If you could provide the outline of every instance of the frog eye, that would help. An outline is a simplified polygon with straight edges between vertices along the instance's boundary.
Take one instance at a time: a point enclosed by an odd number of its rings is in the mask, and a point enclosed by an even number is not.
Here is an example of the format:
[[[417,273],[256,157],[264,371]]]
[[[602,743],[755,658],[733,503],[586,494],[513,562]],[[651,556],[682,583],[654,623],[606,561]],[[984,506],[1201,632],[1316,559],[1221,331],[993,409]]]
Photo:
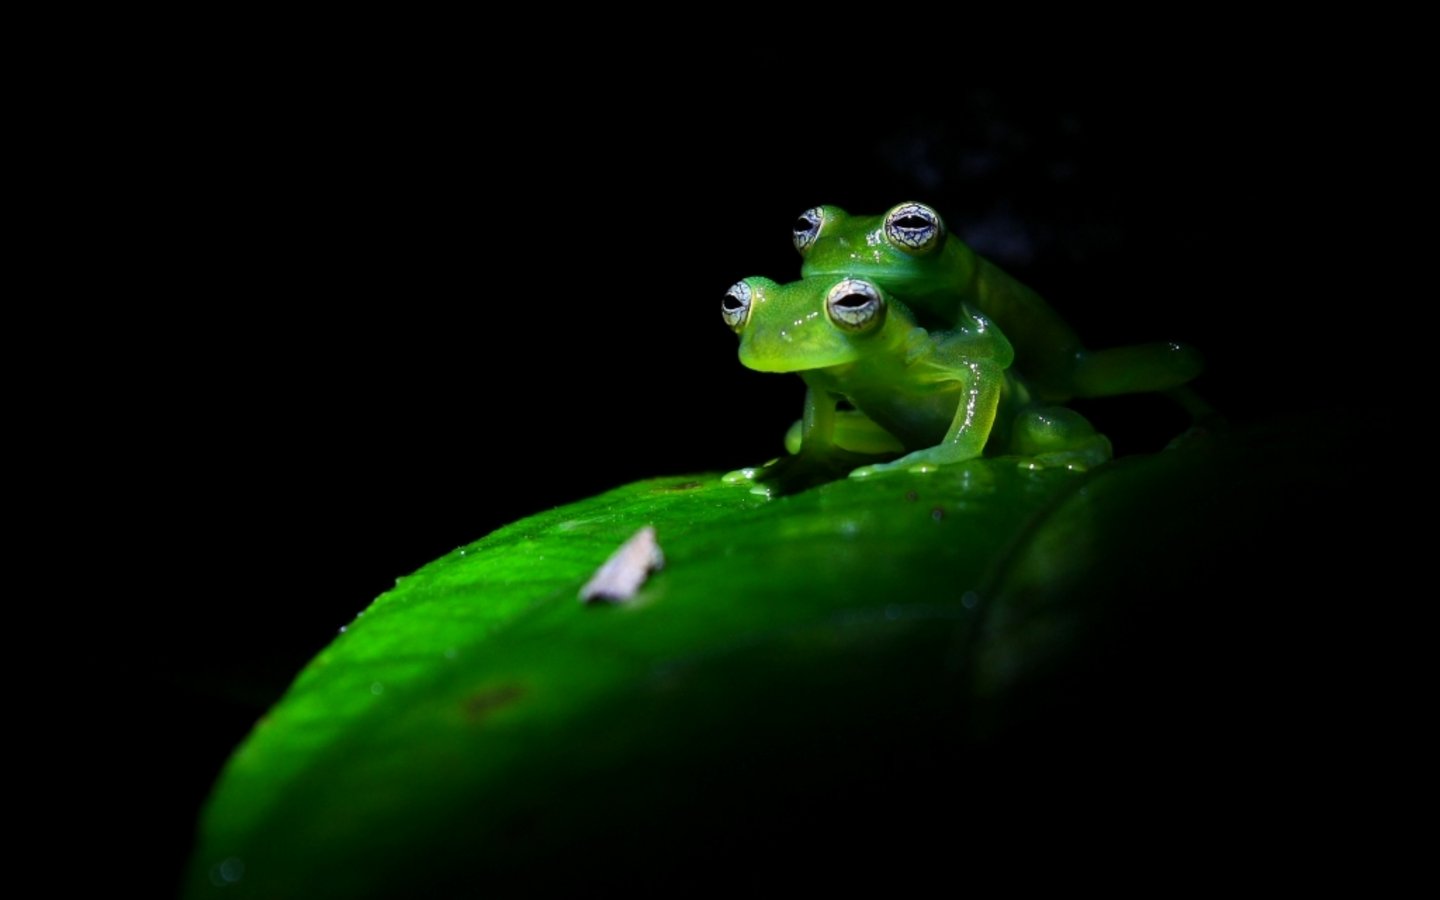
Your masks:
[[[839,327],[851,331],[862,331],[878,325],[882,318],[885,306],[884,298],[876,287],[868,282],[852,279],[844,279],[829,290],[826,301],[826,309],[831,321]]]
[[[794,245],[801,255],[805,255],[818,236],[824,220],[824,215],[822,207],[815,207],[806,210],[800,214],[793,226],[793,237]]]
[[[889,241],[903,251],[914,254],[926,253],[938,246],[944,235],[944,225],[938,214],[930,207],[924,204],[911,202],[902,204],[894,208],[887,214],[884,225],[885,234]]]
[[[728,289],[722,301],[722,316],[727,325],[734,330],[739,331],[745,323],[751,302],[752,292],[751,287],[744,281],[740,281]]]

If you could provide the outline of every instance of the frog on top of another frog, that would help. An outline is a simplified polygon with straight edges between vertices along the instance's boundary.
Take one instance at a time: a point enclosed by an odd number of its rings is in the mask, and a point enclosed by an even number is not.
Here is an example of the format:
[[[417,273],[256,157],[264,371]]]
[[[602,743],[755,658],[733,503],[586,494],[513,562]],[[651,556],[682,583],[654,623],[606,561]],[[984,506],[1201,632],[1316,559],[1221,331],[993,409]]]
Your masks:
[[[753,483],[758,493],[789,492],[847,475],[864,478],[890,471],[929,472],[942,465],[973,459],[985,452],[1018,454],[1030,464],[1085,469],[1111,458],[1110,442],[1075,411],[1036,402],[1022,377],[1009,369],[1015,352],[1005,334],[984,315],[963,301],[956,304],[948,328],[923,327],[908,305],[891,296],[871,279],[824,274],[781,285],[767,278],[747,278],[731,287],[722,304],[722,317],[740,338],[739,360],[754,371],[798,373],[807,386],[803,417],[786,438],[789,456],[724,476],[728,483]]]
[[[929,328],[951,329],[963,316],[967,304],[997,324],[1015,347],[1015,363],[1038,400],[1058,404],[1070,399],[1165,391],[1197,416],[1206,408],[1191,393],[1174,391],[1198,375],[1204,365],[1197,350],[1180,343],[1150,343],[1095,351],[1085,348],[1071,327],[1037,294],[950,234],[939,214],[925,203],[902,202],[881,215],[854,216],[835,206],[816,206],[801,213],[793,228],[794,245],[802,257],[802,278],[845,275],[869,280],[911,309],[920,325]]]
[[[1080,413],[1057,405],[1073,398],[1164,391],[1198,419],[1210,411],[1185,385],[1203,368],[1196,350],[1178,343],[1153,343],[1095,351],[1086,349],[1070,326],[1036,293],[950,235],[938,213],[926,204],[906,201],[877,216],[852,216],[836,206],[817,206],[803,212],[794,225],[794,243],[803,258],[801,281],[783,285],[757,277],[733,285],[722,304],[725,321],[741,339],[741,363],[758,371],[797,372],[807,384],[804,415],[785,438],[789,456],[727,475],[726,481],[754,483],[787,491],[841,476],[866,477],[888,471],[925,472],[982,455],[1016,454],[1030,464],[1084,469],[1110,459],[1112,446]]]

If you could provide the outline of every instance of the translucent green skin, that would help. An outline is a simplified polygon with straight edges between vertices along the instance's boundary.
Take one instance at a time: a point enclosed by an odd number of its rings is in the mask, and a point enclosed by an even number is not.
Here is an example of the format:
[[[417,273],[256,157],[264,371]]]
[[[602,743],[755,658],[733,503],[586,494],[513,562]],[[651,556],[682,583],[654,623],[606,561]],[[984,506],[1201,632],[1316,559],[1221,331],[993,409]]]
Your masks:
[[[746,278],[727,294],[726,320],[740,337],[740,362],[755,371],[799,374],[807,386],[804,413],[794,454],[763,467],[739,470],[724,477],[731,482],[768,482],[788,490],[841,476],[866,477],[890,471],[923,472],[980,456],[985,451],[1023,453],[1039,464],[1084,468],[1110,458],[1110,443],[1074,411],[1038,405],[1021,377],[1007,370],[1015,357],[1010,341],[988,318],[963,303],[956,305],[951,328],[931,330],[921,326],[910,309],[868,280],[830,274],[781,285],[766,278]],[[847,308],[840,301],[869,297],[870,304]]]
[[[977,310],[1004,330],[1014,347],[1016,368],[1023,372],[1036,398],[1057,404],[1073,397],[1094,397],[1175,389],[1196,377],[1204,365],[1195,349],[1179,343],[1154,343],[1094,351],[1085,348],[1073,330],[1039,295],[979,255],[945,229],[937,213],[925,204],[903,203],[880,215],[852,216],[836,206],[816,207],[803,213],[795,225],[795,241],[803,259],[802,278],[848,276],[870,280],[912,309],[920,325],[948,329],[963,319],[967,307]],[[933,215],[933,234],[922,227],[903,228],[905,220],[917,226]]]

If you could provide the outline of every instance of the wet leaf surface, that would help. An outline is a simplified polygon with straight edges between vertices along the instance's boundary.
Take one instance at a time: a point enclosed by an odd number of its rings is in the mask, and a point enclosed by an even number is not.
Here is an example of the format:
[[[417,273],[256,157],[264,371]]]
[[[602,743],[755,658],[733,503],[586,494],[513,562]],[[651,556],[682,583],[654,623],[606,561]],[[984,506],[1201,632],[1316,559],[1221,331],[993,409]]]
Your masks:
[[[1265,638],[1293,612],[1276,594],[1282,568],[1246,569],[1275,555],[1258,539],[1294,512],[1277,502],[1319,482],[1323,466],[1296,462],[1292,436],[1204,436],[1167,453],[1123,459],[1083,474],[987,459],[924,475],[847,480],[771,501],[705,474],[644,481],[521,520],[427,565],[381,596],[305,669],[230,761],[209,804],[189,882],[189,896],[292,897],[482,896],[496,889],[679,888],[703,872],[707,883],[750,884],[764,868],[811,884],[888,871],[900,857],[940,866],[956,846],[1002,842],[1043,810],[1044,833],[1075,826],[1097,804],[1151,818],[1224,801],[1236,735],[1261,727],[1254,681],[1272,651]],[[653,525],[666,559],[626,605],[577,603],[577,591],[617,547],[644,525]],[[1258,589],[1247,613],[1252,629],[1237,639],[1227,586],[1244,574]],[[1152,775],[1187,769],[1184,781]]]

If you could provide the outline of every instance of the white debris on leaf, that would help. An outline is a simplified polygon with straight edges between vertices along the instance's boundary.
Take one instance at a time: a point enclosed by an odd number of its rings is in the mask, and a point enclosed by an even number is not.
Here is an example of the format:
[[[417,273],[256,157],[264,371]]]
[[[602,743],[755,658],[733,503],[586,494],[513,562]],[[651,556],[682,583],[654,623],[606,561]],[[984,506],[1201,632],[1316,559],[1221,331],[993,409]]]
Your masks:
[[[651,572],[661,569],[664,564],[663,554],[657,542],[655,528],[648,525],[639,530],[615,551],[579,592],[579,599],[586,603],[602,602],[623,603],[632,599]]]

